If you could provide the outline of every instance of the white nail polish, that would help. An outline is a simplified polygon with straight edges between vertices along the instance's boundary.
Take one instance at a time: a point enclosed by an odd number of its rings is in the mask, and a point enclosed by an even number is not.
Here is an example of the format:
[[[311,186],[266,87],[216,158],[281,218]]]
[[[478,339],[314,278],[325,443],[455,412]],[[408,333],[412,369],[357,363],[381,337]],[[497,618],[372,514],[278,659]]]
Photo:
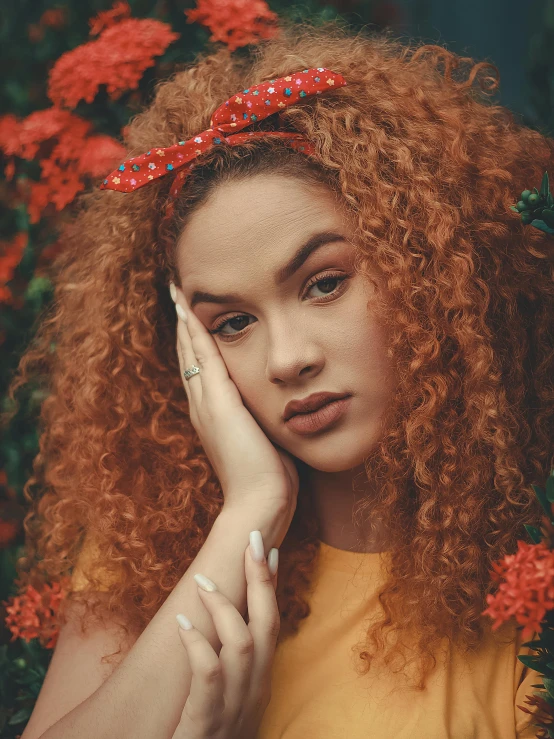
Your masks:
[[[264,561],[265,555],[263,541],[261,533],[258,529],[254,531],[250,532],[250,549],[251,555],[253,560],[260,563]]]
[[[207,592],[212,592],[218,590],[217,586],[208,578],[201,574],[198,573],[194,575],[194,579],[201,588]]]
[[[177,614],[176,617],[177,622],[178,622],[180,627],[185,630],[190,630],[193,628],[192,624],[188,618],[182,614]]]
[[[170,294],[173,301],[176,302],[176,299],[177,295],[175,286],[173,282],[170,282],[169,287]]]
[[[279,553],[277,548],[272,548],[268,555],[268,568],[272,576],[274,576],[278,568],[278,562],[279,556],[278,558]]]
[[[184,323],[187,323],[187,318],[186,314],[181,306],[177,303],[176,304],[176,311],[178,315]]]

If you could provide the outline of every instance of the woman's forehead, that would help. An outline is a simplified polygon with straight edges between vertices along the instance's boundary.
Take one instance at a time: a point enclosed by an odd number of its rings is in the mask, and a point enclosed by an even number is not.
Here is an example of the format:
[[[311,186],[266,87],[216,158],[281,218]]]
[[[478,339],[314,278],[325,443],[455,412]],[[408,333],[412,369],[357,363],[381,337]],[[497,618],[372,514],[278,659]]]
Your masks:
[[[308,184],[292,178],[267,178],[257,177],[258,184],[248,180],[221,185],[210,197],[189,219],[179,239],[179,253],[187,252],[192,259],[193,253],[210,251],[217,257],[219,251],[253,249],[291,242],[291,249],[296,242],[306,238],[315,227],[323,229],[337,228],[343,224],[342,213],[331,192],[323,187],[312,187]]]

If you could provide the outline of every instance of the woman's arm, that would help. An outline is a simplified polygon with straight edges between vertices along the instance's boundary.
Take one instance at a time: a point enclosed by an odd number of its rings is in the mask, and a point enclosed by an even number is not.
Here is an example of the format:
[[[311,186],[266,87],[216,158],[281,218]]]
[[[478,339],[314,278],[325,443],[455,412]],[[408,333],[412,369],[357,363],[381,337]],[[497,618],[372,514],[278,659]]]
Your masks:
[[[192,674],[179,637],[176,614],[183,612],[207,639],[219,655],[221,644],[210,615],[199,597],[194,574],[199,572],[216,582],[224,594],[245,618],[247,609],[244,552],[249,543],[250,531],[258,529],[262,532],[266,557],[273,546],[282,539],[283,516],[277,515],[270,521],[253,512],[247,515],[245,511],[223,509],[194,561],[112,675],[89,697],[41,735],[40,739],[114,739],[171,739],[180,719],[183,707],[190,690]]]

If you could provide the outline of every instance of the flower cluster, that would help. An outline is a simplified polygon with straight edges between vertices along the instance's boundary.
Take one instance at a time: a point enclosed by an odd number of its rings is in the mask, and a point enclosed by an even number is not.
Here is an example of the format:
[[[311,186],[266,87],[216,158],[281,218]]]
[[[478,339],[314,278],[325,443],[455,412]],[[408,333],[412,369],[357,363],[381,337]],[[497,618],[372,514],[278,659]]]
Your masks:
[[[545,490],[532,484],[534,492],[546,515],[542,517],[541,528],[524,525],[534,544],[519,540],[517,553],[506,556],[499,562],[493,563],[493,570],[490,574],[492,582],[500,583],[496,595],[488,595],[486,599],[488,607],[482,614],[495,619],[492,627],[493,631],[513,617],[523,629],[522,636],[524,640],[536,634],[535,640],[522,644],[537,652],[537,656],[524,655],[517,658],[526,666],[538,672],[543,678],[542,690],[526,697],[525,702],[529,708],[518,704],[518,708],[534,717],[534,726],[539,728],[535,736],[545,739],[552,736],[551,729],[554,724],[554,468],[548,477]],[[546,200],[549,193],[548,174],[544,174],[540,195],[535,189],[536,196],[543,195]],[[523,195],[528,202],[531,191],[524,191]],[[529,205],[534,206],[539,197],[532,199]],[[544,230],[535,220],[531,225]]]
[[[272,11],[264,0],[198,0],[196,8],[185,11],[188,22],[197,22],[208,27],[212,34],[209,40],[224,42],[232,52],[240,47],[273,37],[278,31],[278,16]]]
[[[97,40],[91,41],[63,54],[54,65],[49,74],[48,96],[57,106],[75,108],[81,99],[91,104],[101,85],[105,85],[110,98],[115,101],[128,90],[137,88],[145,70],[155,64],[155,57],[162,55],[170,44],[179,38],[180,34],[173,32],[168,24],[152,19],[142,19],[128,18],[105,29]]]
[[[92,123],[58,107],[33,112],[19,123],[14,116],[6,116],[7,120],[0,119],[0,149],[8,156],[15,156],[28,160],[38,160],[41,168],[40,182],[28,181],[27,205],[30,222],[35,223],[39,221],[47,207],[51,204],[59,211],[72,202],[77,194],[85,188],[85,178],[101,176],[120,158],[125,148],[109,136],[92,134]]]
[[[2,603],[6,608],[7,615],[5,622],[12,634],[11,642],[21,638],[28,642],[36,637],[46,649],[55,649],[59,632],[58,612],[62,601],[66,596],[69,585],[69,579],[65,578],[62,582],[56,582],[50,586],[46,584],[42,592],[38,592],[33,586],[29,585],[24,592]]]
[[[491,628],[495,630],[513,616],[520,625],[524,626],[523,639],[529,638],[535,633],[540,633],[542,628],[541,624],[548,610],[554,609],[554,552],[543,543],[529,544],[520,540],[516,554],[506,556],[499,562],[494,562],[490,580],[500,583],[497,595],[487,595],[488,608],[483,613],[496,620]]]

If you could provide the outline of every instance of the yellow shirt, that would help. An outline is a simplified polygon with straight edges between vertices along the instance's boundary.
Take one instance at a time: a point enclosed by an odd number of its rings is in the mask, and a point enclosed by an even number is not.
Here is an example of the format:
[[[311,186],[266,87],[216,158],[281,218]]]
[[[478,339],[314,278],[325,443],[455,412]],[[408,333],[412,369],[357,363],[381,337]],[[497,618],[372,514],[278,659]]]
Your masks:
[[[542,683],[541,675],[521,664],[516,655],[535,654],[527,647],[521,647],[521,632],[513,628],[514,640],[506,646],[492,640],[468,657],[450,652],[446,664],[439,659],[423,693],[404,687],[405,678],[372,667],[367,676],[356,673],[357,657],[353,646],[364,640],[369,615],[381,608],[377,594],[382,577],[380,553],[353,553],[322,544],[309,601],[312,613],[301,622],[298,634],[284,640],[277,648],[272,671],[272,696],[256,739],[534,739],[537,729],[532,727],[533,718],[518,708],[535,689],[530,686]],[[76,590],[82,588],[86,581],[79,565],[73,575]],[[81,564],[90,555],[89,547],[83,550]]]
[[[534,654],[528,647],[517,650],[523,641],[514,626],[514,643],[503,647],[488,642],[464,664],[457,654],[451,654],[446,667],[439,660],[423,693],[402,689],[403,680],[398,674],[388,676],[372,667],[368,675],[360,676],[356,671],[358,656],[351,648],[364,638],[368,623],[366,614],[381,608],[377,598],[378,585],[382,578],[379,553],[356,553],[337,549],[321,543],[320,557],[310,599],[311,613],[300,625],[298,633],[284,640],[277,648],[272,673],[272,697],[259,730],[258,739],[532,739],[538,730],[531,727],[532,717],[517,708],[534,689],[530,685],[543,683],[538,673],[525,667],[517,658],[517,654]]]

